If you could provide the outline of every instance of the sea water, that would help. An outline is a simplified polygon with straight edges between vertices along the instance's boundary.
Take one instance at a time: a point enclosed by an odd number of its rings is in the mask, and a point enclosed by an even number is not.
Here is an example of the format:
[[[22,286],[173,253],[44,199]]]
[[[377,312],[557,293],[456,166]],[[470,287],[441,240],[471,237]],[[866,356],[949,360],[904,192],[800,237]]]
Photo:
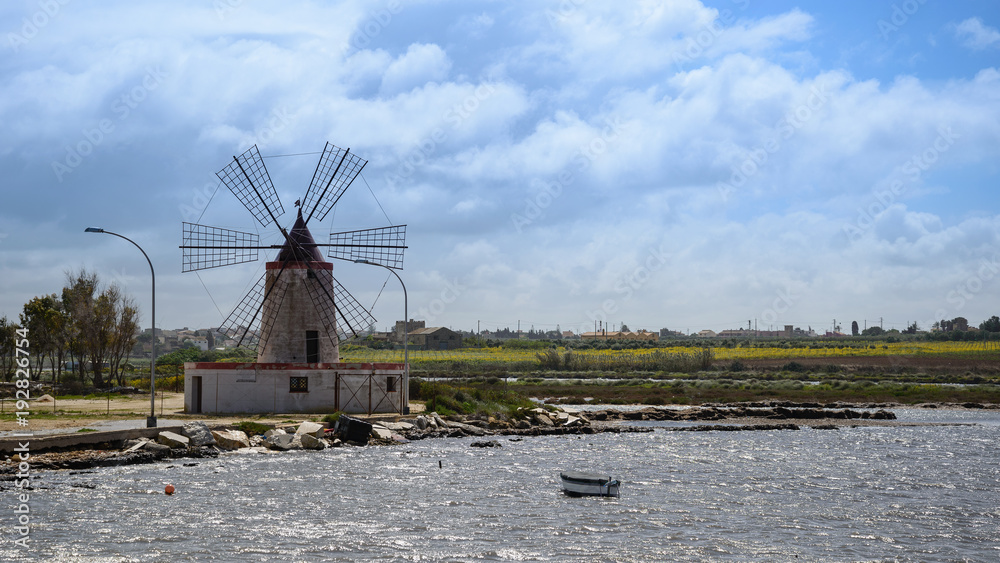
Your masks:
[[[3,519],[7,541],[0,546],[0,560],[101,561],[1000,561],[1000,412],[898,409],[899,422],[936,425],[842,428],[838,430],[677,432],[652,422],[653,432],[522,438],[495,437],[502,448],[470,448],[473,438],[429,439],[396,446],[342,448],[272,454],[228,453],[216,459],[183,460],[79,472],[41,472],[31,495],[31,551],[12,545],[15,491],[6,487]],[[572,469],[605,473],[622,481],[620,498],[569,497],[561,494],[559,471]],[[174,496],[162,494],[167,482],[176,487]]]

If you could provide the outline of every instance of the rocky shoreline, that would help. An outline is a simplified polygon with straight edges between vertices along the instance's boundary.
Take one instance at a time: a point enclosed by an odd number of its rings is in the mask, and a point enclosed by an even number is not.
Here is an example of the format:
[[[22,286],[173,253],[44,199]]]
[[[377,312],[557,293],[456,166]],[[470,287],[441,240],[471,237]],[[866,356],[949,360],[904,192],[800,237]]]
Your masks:
[[[799,404],[763,402],[737,406],[713,405],[680,409],[655,407],[635,409],[611,409],[577,412],[548,408],[521,409],[513,421],[492,417],[460,416],[442,417],[436,413],[427,413],[390,422],[367,421],[343,415],[333,427],[314,422],[280,425],[261,434],[249,436],[243,431],[230,427],[209,428],[204,422],[189,422],[180,433],[161,431],[155,440],[144,438],[108,444],[104,447],[35,453],[31,457],[32,470],[73,470],[147,463],[177,459],[214,458],[225,452],[240,450],[264,454],[298,449],[319,450],[338,447],[399,444],[431,438],[446,438],[508,436],[514,440],[529,436],[637,432],[651,432],[654,428],[627,424],[639,421],[674,421],[682,424],[659,429],[670,431],[800,430],[802,425],[815,429],[835,429],[847,425],[893,424],[896,418],[889,405]],[[0,481],[11,481],[17,471],[18,457],[10,456],[0,462]],[[998,405],[933,405],[939,407],[975,409],[996,409]],[[472,447],[503,447],[496,439],[473,442]]]

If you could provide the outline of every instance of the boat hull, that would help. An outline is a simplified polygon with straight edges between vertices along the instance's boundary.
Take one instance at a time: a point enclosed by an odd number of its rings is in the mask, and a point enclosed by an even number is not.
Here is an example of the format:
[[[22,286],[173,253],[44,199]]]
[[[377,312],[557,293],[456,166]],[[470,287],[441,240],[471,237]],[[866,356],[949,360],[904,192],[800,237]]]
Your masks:
[[[576,472],[562,472],[560,476],[562,483],[564,493],[569,496],[606,496],[619,497],[620,482],[608,476],[596,474]]]

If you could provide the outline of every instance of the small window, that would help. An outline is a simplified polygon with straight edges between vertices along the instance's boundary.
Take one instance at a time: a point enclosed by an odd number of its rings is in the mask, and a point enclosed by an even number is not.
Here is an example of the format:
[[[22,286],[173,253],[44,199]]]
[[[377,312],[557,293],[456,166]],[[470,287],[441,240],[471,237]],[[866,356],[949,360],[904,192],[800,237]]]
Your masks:
[[[294,393],[303,393],[308,392],[308,377],[290,377],[290,385],[289,392]]]
[[[386,392],[392,393],[396,391],[396,378],[393,376],[386,376]]]
[[[306,363],[319,363],[319,340],[318,331],[310,330],[306,330]]]

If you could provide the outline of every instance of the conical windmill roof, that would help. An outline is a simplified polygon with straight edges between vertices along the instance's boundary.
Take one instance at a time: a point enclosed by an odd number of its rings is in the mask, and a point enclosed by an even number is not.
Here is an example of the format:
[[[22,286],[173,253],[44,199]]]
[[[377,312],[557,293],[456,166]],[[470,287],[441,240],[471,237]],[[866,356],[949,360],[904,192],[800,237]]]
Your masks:
[[[281,262],[326,262],[315,243],[314,239],[307,227],[302,215],[301,208],[299,208],[297,218],[289,233],[289,237],[279,251],[276,261]]]

